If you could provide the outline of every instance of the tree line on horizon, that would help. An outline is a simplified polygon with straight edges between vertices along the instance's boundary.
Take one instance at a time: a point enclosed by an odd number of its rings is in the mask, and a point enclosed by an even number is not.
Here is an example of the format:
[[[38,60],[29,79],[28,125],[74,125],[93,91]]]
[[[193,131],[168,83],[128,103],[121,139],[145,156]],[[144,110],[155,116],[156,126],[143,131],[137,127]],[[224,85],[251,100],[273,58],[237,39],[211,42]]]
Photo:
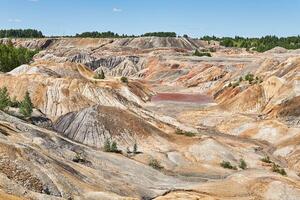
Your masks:
[[[99,32],[95,31],[93,32],[85,32],[78,34],[77,34],[73,37],[83,37],[100,38],[123,38],[146,37],[154,36],[159,37],[177,37],[177,34],[174,32],[150,32],[140,35],[130,35],[124,34],[120,35],[116,33],[110,31],[104,32]]]
[[[3,29],[1,30],[0,31],[0,38],[41,38],[45,37],[42,32],[34,29],[6,29],[8,30]]]
[[[258,38],[248,38],[236,36],[237,37],[227,37],[205,36],[199,39],[209,41],[219,41],[221,46],[230,47],[246,48],[247,50],[251,49],[255,51],[262,52],[272,49],[275,47],[282,47],[288,49],[299,49],[300,47],[300,35],[296,36],[284,37],[270,36],[266,36]]]
[[[120,34],[109,31],[104,32],[92,31],[93,32],[88,32],[78,33],[73,36],[62,36],[65,37],[75,37],[84,38],[88,37],[93,38],[125,38],[144,37],[154,36],[159,37],[177,37],[177,34],[174,32],[150,32],[140,35],[134,35]],[[1,30],[0,31],[0,38],[41,38],[45,37],[41,31],[33,29],[3,29]],[[62,37],[60,36],[50,36],[53,37]]]

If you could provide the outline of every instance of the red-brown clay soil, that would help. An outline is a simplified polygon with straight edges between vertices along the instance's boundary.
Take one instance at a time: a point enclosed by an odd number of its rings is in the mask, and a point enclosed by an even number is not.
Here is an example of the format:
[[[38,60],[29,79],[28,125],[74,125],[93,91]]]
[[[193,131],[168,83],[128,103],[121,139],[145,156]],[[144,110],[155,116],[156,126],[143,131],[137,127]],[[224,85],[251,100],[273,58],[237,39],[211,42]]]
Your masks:
[[[212,97],[208,96],[209,95],[197,94],[193,94],[175,93],[158,93],[158,94],[152,97],[151,101],[154,102],[166,101],[179,102],[197,103],[200,104],[210,103],[214,102]]]

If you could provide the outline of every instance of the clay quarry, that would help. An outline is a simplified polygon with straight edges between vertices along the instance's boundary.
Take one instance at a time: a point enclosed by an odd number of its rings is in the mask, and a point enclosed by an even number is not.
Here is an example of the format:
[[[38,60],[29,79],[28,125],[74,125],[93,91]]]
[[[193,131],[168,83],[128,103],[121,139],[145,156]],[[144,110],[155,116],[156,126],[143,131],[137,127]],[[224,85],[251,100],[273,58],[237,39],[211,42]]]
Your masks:
[[[28,64],[24,64],[6,73],[0,73],[0,88],[7,88],[10,97],[20,101],[29,93],[34,109],[30,118],[20,118],[13,107],[7,111],[0,111],[0,200],[112,200],[147,199],[164,200],[222,200],[295,200],[300,199],[300,51],[283,49],[279,47],[264,52],[260,52],[233,47],[224,47],[220,43],[182,37],[135,37],[133,38],[64,38],[0,39],[0,43],[39,51]],[[213,49],[210,56],[195,56],[194,51]],[[101,73],[105,74],[105,78],[95,78]]]

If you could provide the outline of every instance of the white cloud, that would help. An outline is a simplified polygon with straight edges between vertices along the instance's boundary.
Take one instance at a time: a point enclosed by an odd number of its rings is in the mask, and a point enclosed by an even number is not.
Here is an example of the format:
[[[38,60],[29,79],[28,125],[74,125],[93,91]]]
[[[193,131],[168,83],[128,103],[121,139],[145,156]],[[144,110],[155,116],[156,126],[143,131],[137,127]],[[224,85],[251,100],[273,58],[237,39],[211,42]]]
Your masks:
[[[10,19],[7,21],[15,23],[19,23],[23,21],[20,19]]]
[[[122,9],[118,8],[113,8],[113,12],[122,12]]]

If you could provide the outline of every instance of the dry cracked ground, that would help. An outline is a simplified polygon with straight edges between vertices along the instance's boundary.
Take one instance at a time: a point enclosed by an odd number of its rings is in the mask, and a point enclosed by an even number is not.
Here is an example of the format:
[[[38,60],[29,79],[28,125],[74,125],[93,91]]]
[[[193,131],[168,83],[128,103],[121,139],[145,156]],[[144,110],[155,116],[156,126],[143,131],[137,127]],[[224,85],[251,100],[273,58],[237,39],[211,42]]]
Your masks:
[[[0,87],[7,87],[11,97],[21,100],[28,89],[35,108],[33,115],[29,120],[23,120],[16,117],[12,108],[8,113],[0,112],[0,199],[10,200],[33,199],[57,200],[140,199],[177,200],[182,199],[291,200],[300,200],[300,51],[276,48],[264,53],[250,52],[243,49],[225,48],[216,43],[183,38],[169,38],[145,37],[144,38],[106,39],[12,39],[13,45],[41,50],[30,64],[21,66],[8,73],[0,73]],[[106,140],[115,141],[121,153],[111,153],[102,151]],[[198,57],[192,56],[195,49],[211,49],[215,49],[211,57]],[[106,76],[105,80],[93,79],[98,70],[103,70]],[[119,80],[123,76],[128,77],[129,83],[124,83]],[[241,166],[241,159],[247,165]],[[8,43],[3,38],[0,43]]]

